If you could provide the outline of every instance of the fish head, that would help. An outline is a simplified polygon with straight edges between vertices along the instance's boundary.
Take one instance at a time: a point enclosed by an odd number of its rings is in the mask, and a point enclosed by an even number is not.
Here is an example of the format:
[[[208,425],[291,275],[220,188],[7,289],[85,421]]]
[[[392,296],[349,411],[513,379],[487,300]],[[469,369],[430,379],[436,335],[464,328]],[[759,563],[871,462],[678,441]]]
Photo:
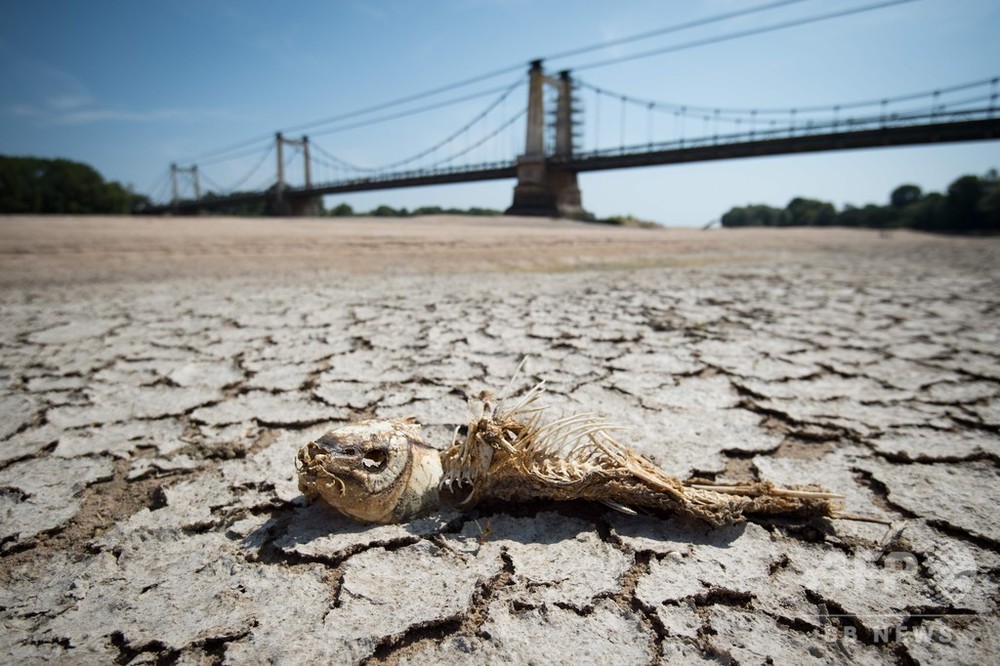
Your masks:
[[[297,454],[299,489],[310,499],[321,498],[345,515],[365,522],[378,523],[397,522],[394,512],[409,482],[413,465],[413,447],[422,445],[419,425],[409,419],[360,421],[331,431],[302,447]]]

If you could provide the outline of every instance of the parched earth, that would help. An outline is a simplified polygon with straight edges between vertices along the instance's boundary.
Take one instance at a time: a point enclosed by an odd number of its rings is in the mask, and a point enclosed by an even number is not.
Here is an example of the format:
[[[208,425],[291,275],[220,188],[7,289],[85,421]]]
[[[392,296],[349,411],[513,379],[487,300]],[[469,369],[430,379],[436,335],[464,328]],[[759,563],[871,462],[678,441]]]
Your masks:
[[[182,221],[183,235],[149,223],[93,221],[0,219],[0,351],[0,662],[7,663],[616,663],[987,663],[1000,651],[1000,520],[1000,241],[838,230],[686,232],[600,229],[564,223],[359,222],[347,228],[307,222]],[[430,443],[443,448],[465,416],[464,396],[484,388],[502,389],[524,356],[528,382],[545,379],[553,412],[595,411],[626,427],[620,438],[677,476],[820,484],[844,495],[848,512],[885,522],[770,519],[712,531],[663,516],[626,516],[600,506],[550,503],[435,515],[404,525],[365,527],[305,501],[295,486],[295,450],[330,427],[361,417],[417,416]]]

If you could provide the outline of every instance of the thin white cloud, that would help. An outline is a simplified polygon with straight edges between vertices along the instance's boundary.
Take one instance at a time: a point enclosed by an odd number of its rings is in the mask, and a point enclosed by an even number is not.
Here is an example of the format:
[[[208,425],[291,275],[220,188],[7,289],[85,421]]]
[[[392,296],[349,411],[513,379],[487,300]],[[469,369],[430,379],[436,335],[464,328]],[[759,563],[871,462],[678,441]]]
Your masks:
[[[6,110],[9,115],[20,117],[34,117],[38,112],[38,110],[28,105],[22,104],[16,104],[8,107]]]
[[[190,109],[175,109],[167,108],[137,111],[124,109],[81,109],[59,115],[52,120],[53,124],[76,125],[109,122],[154,123],[171,121],[184,122],[194,122],[210,118],[216,118],[221,114]]]
[[[17,74],[12,92],[10,103],[0,110],[3,115],[14,117],[43,126],[75,126],[102,123],[140,123],[195,122],[214,120],[233,120],[237,115],[225,111],[183,108],[130,109],[101,104],[84,80],[67,70],[15,53],[5,53],[17,66],[13,69]]]
[[[21,78],[19,86],[39,103],[49,108],[60,110],[79,108],[94,102],[94,96],[84,81],[70,72],[43,62],[18,56],[17,70]]]
[[[60,109],[18,104],[7,107],[8,114],[31,120],[41,125],[56,126],[68,126],[104,123],[152,123],[175,122],[198,122],[208,120],[232,120],[236,115],[229,112],[180,108],[168,108],[140,110],[92,107]]]
[[[47,106],[56,110],[70,110],[83,107],[93,102],[93,97],[88,94],[79,94],[65,93],[50,97],[46,101]]]

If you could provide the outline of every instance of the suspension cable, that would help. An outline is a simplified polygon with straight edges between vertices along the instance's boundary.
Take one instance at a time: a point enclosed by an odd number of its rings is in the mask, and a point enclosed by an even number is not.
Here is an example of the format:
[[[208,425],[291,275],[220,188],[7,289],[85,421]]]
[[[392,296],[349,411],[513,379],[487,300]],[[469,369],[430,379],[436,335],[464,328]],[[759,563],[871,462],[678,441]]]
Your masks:
[[[258,154],[263,149],[269,145],[273,148],[274,142],[273,135],[269,140],[268,144],[262,144],[250,150],[245,150],[235,154],[217,157],[213,159],[209,159],[187,162],[182,162],[188,164],[198,164],[202,166],[212,164],[235,160],[240,158]],[[259,140],[254,143],[261,144]]]
[[[623,96],[621,100],[620,121],[620,144],[623,148],[625,144],[626,116],[627,109],[626,100]]]
[[[917,1],[918,0],[888,0],[883,2],[797,19],[781,22],[765,26],[733,32],[674,45],[606,59],[595,61],[574,67],[574,71],[579,71],[596,68],[642,58],[685,50],[698,47],[772,32],[788,28],[800,26],[862,13]]]
[[[803,2],[808,0],[782,0],[744,9],[711,16],[621,38],[572,49],[547,56],[543,59],[547,61],[562,59],[596,50],[601,50],[654,37],[700,27],[778,8]]]
[[[290,151],[289,155],[285,160],[283,166],[287,169],[290,165],[293,159],[297,157],[303,151],[299,145],[293,146],[293,151]]]
[[[626,100],[631,104],[653,108],[658,111],[676,113],[690,117],[701,117],[707,113],[722,113],[722,120],[735,120],[737,115],[745,120],[745,116],[772,115],[786,115],[793,109],[787,108],[747,108],[695,106],[664,102],[625,95],[605,88],[595,86],[580,79],[573,81],[582,88],[593,90],[597,94]],[[995,77],[917,93],[910,93],[887,98],[836,104],[793,107],[797,113],[812,113],[835,110],[839,111],[915,100],[928,97],[936,94],[943,95],[984,86],[991,84]]]
[[[480,140],[449,156],[441,159],[429,165],[428,168],[433,168],[454,160],[468,153],[484,144],[507,129],[527,114],[527,109],[522,109],[512,116],[492,132],[480,139]]]
[[[149,196],[150,201],[155,201],[159,200],[160,190],[167,189],[170,178],[170,170],[166,169],[160,173],[159,177],[153,181],[152,185],[144,191],[150,193]]]
[[[416,108],[359,122],[340,126],[314,133],[310,136],[320,136],[372,125],[433,110],[458,103],[475,99],[507,90],[508,85],[489,89]]]
[[[204,180],[220,194],[222,194],[226,192],[222,186],[213,179],[209,177],[207,173],[202,170],[198,170],[199,178]]]
[[[335,155],[328,151],[319,144],[314,142],[310,143],[310,147],[332,161],[332,166],[338,169],[346,169],[351,171],[364,172],[365,168],[356,165]]]
[[[516,88],[523,84],[523,77],[502,92],[500,96],[492,102],[482,111],[453,133],[432,146],[417,153],[407,158],[366,170],[371,171],[378,171],[396,168],[418,160],[431,154],[450,143],[469,130],[477,123],[486,118],[488,114],[500,105]]]
[[[272,144],[267,151],[265,151],[255,165],[243,177],[238,180],[226,191],[230,193],[237,191],[241,187],[256,173],[265,162],[274,150],[274,144]]]
[[[335,115],[286,127],[283,132],[298,132],[374,113],[485,81],[514,71],[523,70],[524,63],[517,63],[438,87]],[[544,56],[539,59],[553,61],[667,34],[686,30],[795,4],[807,0],[783,0],[736,11],[728,12],[629,36],[607,42],[601,42]],[[263,141],[272,139],[273,134],[252,138],[201,154],[182,161],[203,163],[207,160],[214,159]]]

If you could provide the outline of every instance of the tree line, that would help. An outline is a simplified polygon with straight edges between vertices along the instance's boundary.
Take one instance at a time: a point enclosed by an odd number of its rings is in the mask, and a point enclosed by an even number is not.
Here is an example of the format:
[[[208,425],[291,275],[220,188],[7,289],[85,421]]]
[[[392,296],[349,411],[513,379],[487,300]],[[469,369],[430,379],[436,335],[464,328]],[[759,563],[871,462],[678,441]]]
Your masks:
[[[925,194],[919,186],[911,184],[900,185],[891,192],[886,205],[869,204],[862,207],[848,205],[839,211],[830,203],[808,198],[796,197],[783,209],[760,204],[733,208],[722,216],[721,224],[725,227],[768,226],[833,226],[864,227],[885,229],[906,228],[930,232],[964,234],[1000,234],[1000,177],[994,168],[982,176],[964,175],[952,182],[945,193],[930,192]]]
[[[429,215],[457,215],[480,216],[495,216],[504,214],[500,210],[478,207],[471,207],[466,209],[454,208],[443,208],[439,206],[422,206],[410,210],[405,207],[397,208],[382,204],[366,212],[356,211],[348,203],[341,203],[329,210],[325,211],[325,215],[336,217],[367,216],[378,217],[407,217]]]
[[[132,212],[139,204],[148,203],[148,198],[134,193],[131,189],[115,181],[106,182],[98,171],[86,164],[65,159],[48,159],[29,157],[0,156],[0,213],[14,214],[124,214]]]

